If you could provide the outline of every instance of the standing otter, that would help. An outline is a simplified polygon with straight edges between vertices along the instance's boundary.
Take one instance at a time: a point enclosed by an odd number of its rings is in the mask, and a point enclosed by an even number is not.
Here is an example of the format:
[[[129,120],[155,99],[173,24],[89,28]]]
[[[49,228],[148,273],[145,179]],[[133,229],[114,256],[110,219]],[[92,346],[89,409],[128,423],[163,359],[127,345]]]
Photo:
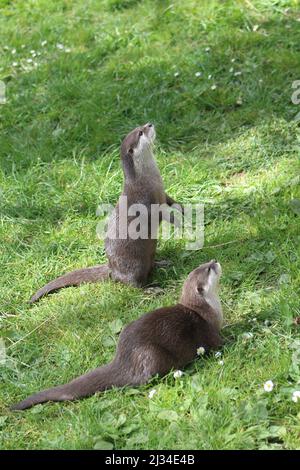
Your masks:
[[[123,141],[121,147],[121,155],[124,177],[124,187],[120,198],[108,222],[107,236],[105,240],[105,248],[108,259],[108,264],[81,269],[65,274],[50,282],[36,292],[29,301],[32,303],[38,300],[43,296],[64,287],[77,285],[88,282],[96,282],[110,277],[115,280],[138,287],[145,285],[153,267],[157,241],[155,235],[157,235],[160,218],[158,223],[152,222],[150,209],[152,204],[163,204],[172,205],[176,202],[169,196],[165,192],[161,176],[152,152],[152,144],[155,139],[155,128],[150,122],[145,125],[137,128],[130,132]],[[148,237],[135,239],[128,237],[128,227],[133,217],[128,217],[125,237],[119,237],[117,230],[122,213],[120,209],[120,200],[126,196],[128,209],[135,204],[142,204],[147,210],[147,215],[143,216],[141,225],[148,228]],[[178,203],[177,208],[182,211],[182,207]],[[169,220],[174,223],[174,218]]]
[[[157,374],[164,375],[169,372],[172,368],[179,369],[191,362],[196,356],[198,347],[204,347],[206,351],[217,348],[223,343],[219,334],[222,325],[223,317],[222,310],[218,294],[218,282],[221,275],[221,265],[214,260],[202,265],[190,273],[184,284],[179,304],[174,306],[161,308],[145,314],[125,327],[121,333],[118,344],[116,354],[112,362],[96,369],[73,380],[67,384],[59,386],[34,394],[17,404],[12,406],[11,410],[23,410],[37,404],[49,401],[68,401],[90,396],[96,393],[113,387],[132,386],[143,384]]]

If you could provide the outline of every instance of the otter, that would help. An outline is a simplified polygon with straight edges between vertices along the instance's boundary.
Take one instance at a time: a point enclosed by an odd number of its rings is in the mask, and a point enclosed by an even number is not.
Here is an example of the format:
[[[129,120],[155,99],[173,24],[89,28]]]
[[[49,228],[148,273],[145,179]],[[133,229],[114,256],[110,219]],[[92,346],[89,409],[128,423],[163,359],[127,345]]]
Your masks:
[[[190,273],[183,286],[181,297],[177,305],[160,308],[145,314],[125,327],[121,332],[115,356],[111,363],[98,368],[79,377],[64,385],[54,387],[30,396],[26,399],[12,406],[11,410],[24,410],[37,404],[49,401],[69,401],[90,396],[96,393],[113,387],[134,386],[144,384],[156,375],[163,376],[173,369],[181,369],[196,358],[198,348],[203,347],[206,352],[219,347],[223,342],[220,335],[223,319],[222,309],[218,294],[218,286],[221,273],[221,265],[213,260],[200,266]]]
[[[152,221],[150,210],[152,204],[164,204],[175,207],[179,211],[183,212],[182,206],[174,201],[164,190],[163,182],[152,151],[152,146],[156,135],[155,128],[152,123],[148,123],[133,130],[126,136],[121,145],[121,158],[124,176],[124,187],[120,198],[108,221],[107,234],[105,241],[105,250],[109,263],[76,270],[59,277],[38,290],[31,298],[29,302],[34,303],[43,296],[68,286],[75,286],[88,282],[97,282],[110,277],[114,280],[130,284],[136,287],[141,287],[145,285],[155,264],[154,260],[157,242],[156,237],[161,219],[166,218],[160,212],[158,224]],[[135,239],[128,237],[128,227],[133,218],[128,216],[126,238],[118,234],[119,221],[123,214],[120,208],[121,197],[126,197],[128,209],[134,204],[142,204],[147,210],[147,215],[143,217],[141,225],[148,228],[148,239],[140,238]],[[169,221],[175,224],[174,214],[171,214]]]

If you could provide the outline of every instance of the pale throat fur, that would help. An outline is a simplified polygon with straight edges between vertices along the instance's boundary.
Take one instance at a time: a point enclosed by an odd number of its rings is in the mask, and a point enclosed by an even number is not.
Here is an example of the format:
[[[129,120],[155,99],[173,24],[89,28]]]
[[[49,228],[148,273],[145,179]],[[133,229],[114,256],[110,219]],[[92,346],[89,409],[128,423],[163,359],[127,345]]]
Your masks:
[[[212,260],[211,262],[207,263],[200,268],[193,271],[188,277],[184,284],[180,301],[180,303],[193,310],[198,310],[198,306],[200,305],[201,301],[209,305],[211,312],[206,312],[205,309],[201,309],[201,316],[208,322],[220,330],[223,323],[223,313],[218,291],[219,289],[219,282],[222,272],[220,264]]]

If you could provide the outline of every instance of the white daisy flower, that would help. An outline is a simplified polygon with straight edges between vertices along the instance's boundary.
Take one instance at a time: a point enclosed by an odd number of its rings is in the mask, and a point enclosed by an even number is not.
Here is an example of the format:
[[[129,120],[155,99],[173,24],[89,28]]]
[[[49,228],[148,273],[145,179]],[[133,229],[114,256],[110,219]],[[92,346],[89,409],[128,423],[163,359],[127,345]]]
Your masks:
[[[243,73],[240,71],[238,71],[234,73],[234,76],[239,76]]]
[[[56,46],[58,49],[63,50],[64,49],[64,45],[59,43],[57,43]]]
[[[156,389],[152,389],[149,393],[148,396],[151,400],[153,397],[157,392],[157,390]]]
[[[42,47],[43,47],[47,44],[47,40],[43,40],[41,43]]]
[[[300,402],[300,390],[296,390],[298,391],[294,391],[292,395],[292,401],[296,403],[297,403],[299,399]]]
[[[11,53],[14,55],[15,53],[16,55],[16,49],[12,49]]]
[[[184,373],[180,370],[176,370],[178,371],[175,371],[173,375],[175,379],[178,378],[180,378],[183,374]]]
[[[211,89],[214,90],[218,87],[214,84],[214,85],[211,86]]]
[[[195,75],[197,77],[199,77],[203,74],[200,72],[196,72]]]
[[[224,360],[220,360],[219,362],[218,360],[218,364],[222,366],[224,365]]]
[[[179,76],[179,72],[175,72],[174,75],[174,77],[178,77]]]
[[[249,332],[244,333],[242,336],[244,339],[249,339],[253,338],[253,333]]]
[[[205,353],[205,348],[201,346],[202,347],[197,348],[197,355],[201,356],[199,355],[204,355]]]
[[[269,380],[265,382],[264,385],[264,389],[266,392],[270,392],[272,391],[274,387],[274,382],[273,384],[272,380]]]

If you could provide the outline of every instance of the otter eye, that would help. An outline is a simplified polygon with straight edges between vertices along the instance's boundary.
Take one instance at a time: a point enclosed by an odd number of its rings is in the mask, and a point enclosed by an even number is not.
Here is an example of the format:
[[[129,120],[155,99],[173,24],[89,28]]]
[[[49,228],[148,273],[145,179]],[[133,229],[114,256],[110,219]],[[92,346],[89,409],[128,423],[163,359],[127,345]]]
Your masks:
[[[132,155],[133,153],[133,148],[129,148],[128,153]]]
[[[142,136],[143,135],[143,131],[139,131],[139,136]]]

